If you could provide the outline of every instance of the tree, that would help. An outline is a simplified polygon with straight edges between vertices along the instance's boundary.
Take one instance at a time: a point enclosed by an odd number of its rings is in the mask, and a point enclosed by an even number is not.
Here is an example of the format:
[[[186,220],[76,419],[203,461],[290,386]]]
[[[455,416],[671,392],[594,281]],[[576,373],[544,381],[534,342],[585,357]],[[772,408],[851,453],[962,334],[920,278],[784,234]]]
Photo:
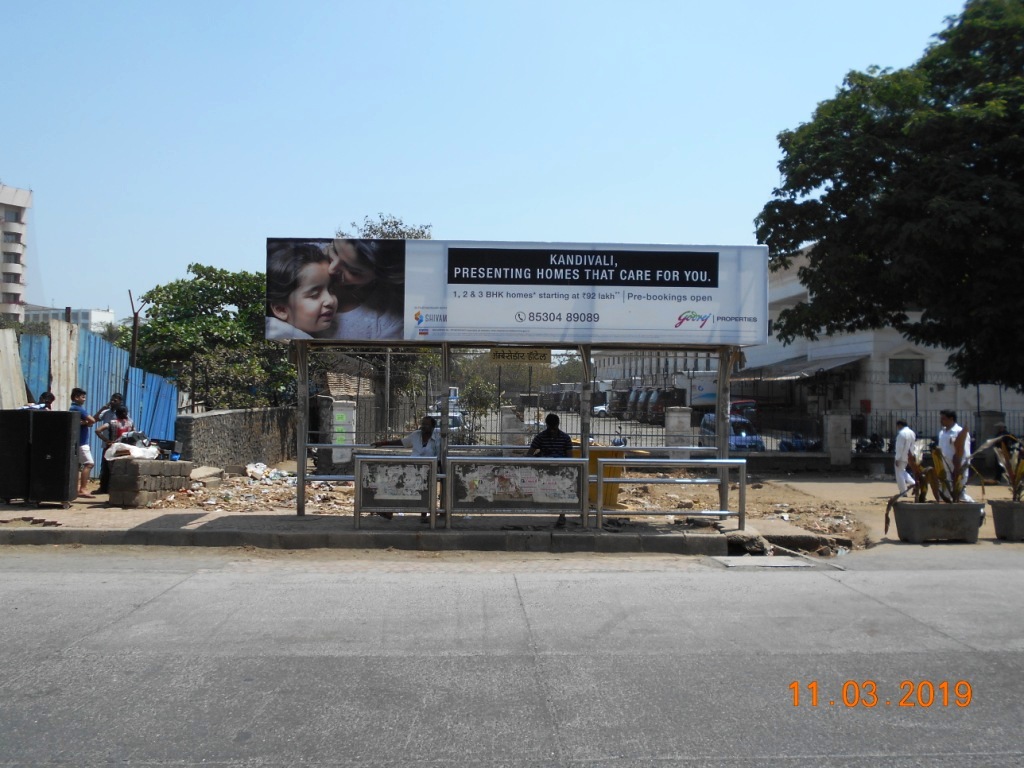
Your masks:
[[[122,327],[115,323],[106,323],[103,327],[102,331],[99,335],[105,340],[113,344],[117,344],[122,336]]]
[[[354,237],[368,239],[431,239],[431,233],[432,225],[406,225],[402,219],[391,214],[378,213],[378,220],[374,221],[369,216],[365,216],[362,225],[351,221],[350,226],[355,234],[351,234],[344,230],[339,228],[336,233],[336,237]]]
[[[287,360],[287,348],[264,340],[265,278],[262,273],[234,272],[191,263],[186,270],[194,276],[153,288],[141,297],[146,309],[146,321],[140,325],[138,341],[138,366],[171,378],[210,408],[239,408],[278,405],[294,402],[295,369]]]
[[[1023,317],[1024,233],[1024,0],[970,0],[914,65],[902,70],[877,69],[849,73],[835,97],[818,105],[810,122],[780,133],[782,183],[756,220],[758,241],[770,245],[772,269],[788,268],[799,254],[807,258],[797,273],[812,299],[781,312],[775,330],[782,341],[892,326],[913,342],[948,349],[950,367],[962,384],[991,383],[1024,388],[1024,357],[1015,348],[1014,322]]]

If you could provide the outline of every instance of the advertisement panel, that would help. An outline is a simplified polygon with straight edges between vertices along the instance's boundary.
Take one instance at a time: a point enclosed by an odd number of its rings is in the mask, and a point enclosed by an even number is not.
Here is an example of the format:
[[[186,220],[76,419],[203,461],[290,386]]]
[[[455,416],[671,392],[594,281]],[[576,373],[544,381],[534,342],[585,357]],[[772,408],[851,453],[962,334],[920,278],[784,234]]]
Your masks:
[[[343,342],[517,344],[562,346],[584,344],[634,346],[640,344],[683,346],[753,345],[767,342],[768,253],[764,246],[607,245],[570,243],[529,243],[414,240],[289,239],[267,239],[267,338]]]

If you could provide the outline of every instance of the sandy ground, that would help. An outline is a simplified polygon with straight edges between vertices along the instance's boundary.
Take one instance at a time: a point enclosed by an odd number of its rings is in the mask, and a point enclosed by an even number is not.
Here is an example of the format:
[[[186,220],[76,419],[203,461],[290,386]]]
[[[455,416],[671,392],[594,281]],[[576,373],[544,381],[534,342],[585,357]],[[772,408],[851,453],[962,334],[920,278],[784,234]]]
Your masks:
[[[897,489],[891,476],[872,477],[852,472],[812,473],[748,476],[746,499],[748,523],[756,528],[761,520],[781,521],[820,534],[849,538],[859,548],[884,540],[885,505]],[[240,513],[295,508],[295,477],[273,473],[258,482],[246,477],[231,477],[209,488],[195,482],[192,490],[171,495],[155,507],[179,509],[215,507],[229,513],[233,511]],[[689,509],[718,509],[717,486],[684,486],[637,483],[621,485],[618,497],[620,509],[605,513],[611,519],[624,518],[653,523],[672,522],[672,517],[645,515],[648,510],[669,511],[678,510],[677,521],[683,521]],[[307,486],[306,509],[309,514],[352,515],[354,491],[350,483],[325,483],[314,481]],[[975,486],[970,490],[976,499],[1009,498],[1008,488]],[[730,490],[730,507],[736,509],[738,502],[738,489],[734,483]],[[273,468],[280,473],[295,472],[293,462]],[[651,477],[665,477],[664,473],[652,473]]]

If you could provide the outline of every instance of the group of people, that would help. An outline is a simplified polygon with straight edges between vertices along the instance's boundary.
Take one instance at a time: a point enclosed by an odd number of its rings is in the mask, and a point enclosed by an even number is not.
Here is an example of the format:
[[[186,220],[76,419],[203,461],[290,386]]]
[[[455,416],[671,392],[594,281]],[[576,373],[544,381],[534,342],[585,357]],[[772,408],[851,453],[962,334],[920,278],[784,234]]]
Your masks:
[[[956,410],[945,409],[940,412],[940,429],[937,436],[936,445],[949,472],[954,470],[958,451],[960,455],[960,471],[965,473],[969,470],[965,459],[970,453],[970,434],[958,423]],[[917,437],[905,419],[900,419],[895,422],[898,428],[894,450],[895,477],[900,495],[907,493],[916,483],[914,476],[907,470]],[[972,501],[965,488],[961,493],[961,501]],[[1004,433],[1006,425],[997,425]]]
[[[270,245],[267,260],[266,339],[401,339],[404,332],[404,253],[390,249],[387,241],[347,239],[338,238],[324,244],[312,242],[284,242]]]
[[[409,449],[412,456],[439,457],[441,441],[436,419],[428,415],[422,418],[419,429],[399,438],[373,442],[371,447],[403,447]],[[557,414],[549,413],[545,419],[546,429],[538,433],[533,439],[527,451],[527,456],[536,456],[552,458],[570,458],[573,446],[571,437],[559,428],[560,420]],[[560,514],[555,527],[564,527],[566,523],[565,514]],[[427,517],[425,513],[421,515],[421,522],[427,522]],[[391,519],[389,514],[385,513],[386,518]]]
[[[90,429],[94,427],[97,435],[103,443],[104,451],[125,435],[136,430],[121,393],[113,393],[107,402],[94,414],[90,414],[85,407],[87,396],[86,390],[76,387],[71,390],[69,410],[80,417],[80,424],[77,449],[78,471],[77,496],[87,498],[95,498],[89,491],[88,482],[95,463],[89,443]],[[46,391],[40,395],[38,400],[23,407],[32,410],[50,411],[56,399],[52,392]],[[101,472],[98,493],[105,494],[109,492],[110,466],[104,454],[101,458]]]

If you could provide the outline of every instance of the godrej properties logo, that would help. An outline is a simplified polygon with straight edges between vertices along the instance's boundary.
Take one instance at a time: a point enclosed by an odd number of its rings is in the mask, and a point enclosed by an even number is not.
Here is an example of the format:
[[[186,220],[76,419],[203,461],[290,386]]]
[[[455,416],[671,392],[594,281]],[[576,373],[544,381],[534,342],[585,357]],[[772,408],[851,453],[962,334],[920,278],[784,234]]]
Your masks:
[[[698,312],[690,310],[679,314],[674,327],[677,328],[683,327],[685,329],[690,328],[703,329],[712,317],[711,313],[702,314]]]

